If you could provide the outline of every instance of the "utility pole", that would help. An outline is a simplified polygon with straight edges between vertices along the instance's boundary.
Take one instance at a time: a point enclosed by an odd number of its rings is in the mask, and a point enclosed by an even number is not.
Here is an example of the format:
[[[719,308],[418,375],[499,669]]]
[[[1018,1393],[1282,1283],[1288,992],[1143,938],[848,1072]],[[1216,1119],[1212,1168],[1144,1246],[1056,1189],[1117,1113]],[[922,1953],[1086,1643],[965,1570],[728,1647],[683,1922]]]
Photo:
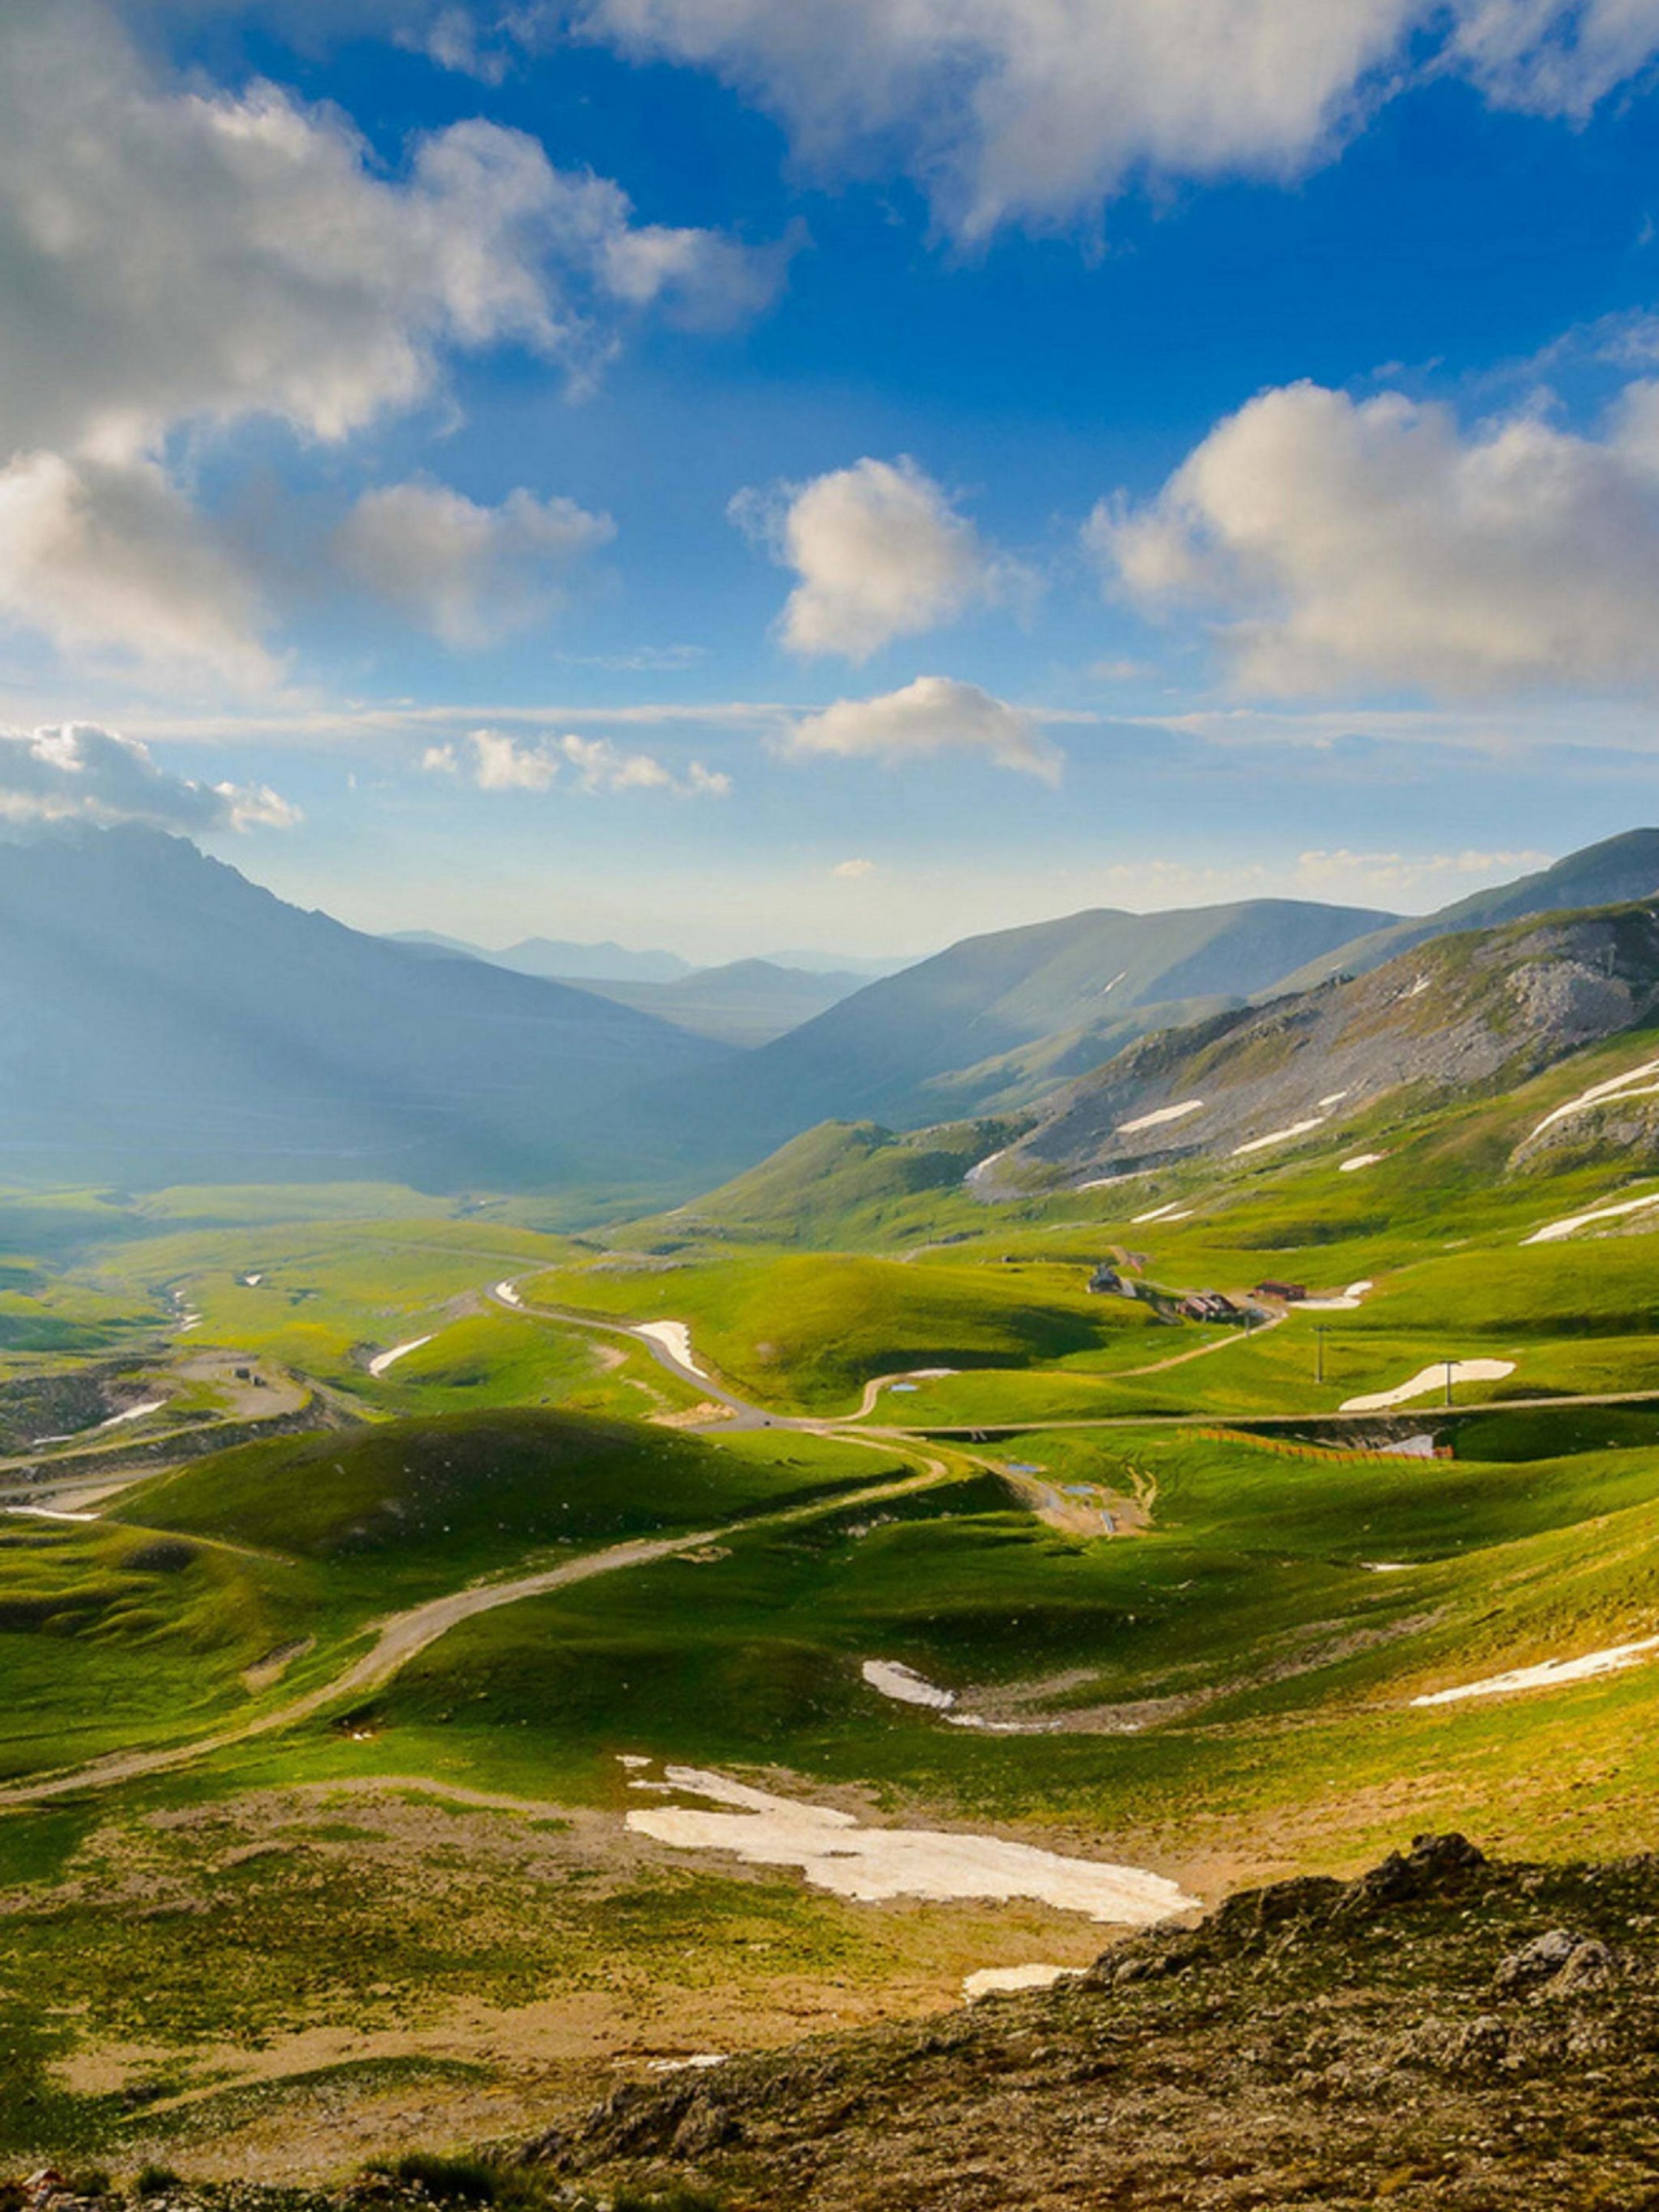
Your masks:
[[[1325,1379],[1323,1341],[1326,1331],[1323,1324],[1316,1324],[1316,1382],[1322,1385]]]
[[[1454,1404],[1453,1391],[1453,1372],[1455,1362],[1448,1358],[1443,1363],[1446,1371],[1445,1391],[1445,1405],[1449,1407]]]

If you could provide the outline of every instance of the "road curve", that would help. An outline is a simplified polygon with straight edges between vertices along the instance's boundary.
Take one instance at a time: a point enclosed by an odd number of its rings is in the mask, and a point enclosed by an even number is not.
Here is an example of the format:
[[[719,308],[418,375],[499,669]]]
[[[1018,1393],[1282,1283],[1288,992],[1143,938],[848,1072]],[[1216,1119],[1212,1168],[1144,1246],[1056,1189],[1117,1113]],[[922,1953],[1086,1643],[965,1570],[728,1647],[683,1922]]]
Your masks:
[[[0,1810],[106,1787],[187,1765],[215,1753],[297,1724],[326,1708],[380,1687],[418,1654],[459,1624],[483,1613],[604,1575],[638,1567],[732,1536],[901,1497],[947,1479],[951,1471],[943,1461],[931,1459],[917,1474],[811,1503],[670,1537],[631,1540],[544,1571],[503,1582],[477,1584],[428,1601],[383,1622],[373,1648],[332,1680],[267,1713],[184,1744],[148,1751],[114,1753],[73,1769],[0,1789]],[[890,1449],[888,1440],[870,1439],[873,1449]]]

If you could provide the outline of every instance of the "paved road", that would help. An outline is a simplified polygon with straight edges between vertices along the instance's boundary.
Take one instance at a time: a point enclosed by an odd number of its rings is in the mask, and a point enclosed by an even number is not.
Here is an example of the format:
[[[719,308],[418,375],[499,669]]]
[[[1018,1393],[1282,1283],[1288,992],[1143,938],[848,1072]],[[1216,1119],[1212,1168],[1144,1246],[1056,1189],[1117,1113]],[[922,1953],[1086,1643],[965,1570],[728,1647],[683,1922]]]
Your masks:
[[[291,1727],[333,1705],[361,1697],[384,1684],[416,1656],[468,1619],[600,1576],[645,1565],[729,1537],[825,1516],[856,1504],[878,1504],[928,1487],[948,1478],[951,1471],[943,1461],[933,1460],[915,1474],[855,1492],[672,1537],[635,1540],[578,1558],[553,1569],[498,1583],[477,1584],[428,1601],[385,1621],[371,1650],[330,1681],[263,1715],[185,1744],[159,1749],[117,1753],[62,1772],[0,1789],[0,1809],[27,1805],[173,1770],[258,1737]]]

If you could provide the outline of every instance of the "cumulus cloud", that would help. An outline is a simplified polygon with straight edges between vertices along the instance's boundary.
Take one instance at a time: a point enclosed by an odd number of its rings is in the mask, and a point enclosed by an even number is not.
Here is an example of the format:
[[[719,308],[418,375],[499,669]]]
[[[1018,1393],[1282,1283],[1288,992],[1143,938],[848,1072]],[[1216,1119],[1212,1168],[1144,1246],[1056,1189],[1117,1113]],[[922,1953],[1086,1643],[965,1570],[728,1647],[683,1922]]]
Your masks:
[[[482,729],[471,733],[472,780],[479,789],[492,792],[525,791],[544,792],[566,775],[573,788],[586,794],[650,790],[684,798],[728,796],[732,779],[694,759],[678,772],[650,754],[625,751],[606,738],[569,734],[529,744],[497,732]],[[422,762],[426,771],[453,775],[462,772],[462,759],[453,745],[428,747]]]
[[[954,754],[977,756],[1003,768],[1058,783],[1064,762],[1059,750],[1042,733],[1036,717],[972,684],[939,677],[922,677],[901,690],[866,700],[844,700],[793,723],[780,739],[780,750],[794,757],[866,758],[892,768]]]
[[[413,482],[373,489],[358,501],[337,536],[337,553],[346,571],[366,587],[428,627],[451,647],[483,646],[538,619],[555,600],[553,580],[582,555],[609,541],[615,532],[611,520],[563,498],[538,499],[521,487],[495,507],[482,506],[453,489],[436,483]]]
[[[1501,694],[1549,686],[1612,687],[1659,682],[1659,383],[1630,386],[1598,437],[1577,435],[1533,414],[1465,430],[1449,409],[1389,394],[1364,402],[1308,383],[1267,392],[1218,425],[1146,507],[1100,506],[1086,535],[1110,575],[1151,610],[1195,603],[1218,611],[1242,685],[1279,696],[1326,690],[1358,681],[1455,695]]]
[[[876,872],[877,864],[870,859],[854,858],[843,860],[833,866],[830,872],[837,878],[848,880],[863,880]]]
[[[275,665],[258,641],[260,595],[241,562],[154,463],[142,459],[116,463],[39,451],[19,454],[0,470],[0,619],[41,633],[62,651],[117,655],[159,668],[209,669],[233,681],[258,684],[269,678]]]
[[[27,825],[81,821],[101,826],[136,823],[191,834],[260,827],[289,828],[303,818],[298,810],[266,786],[207,785],[173,775],[160,768],[145,745],[93,725],[70,724],[22,732],[0,732],[0,821]]]
[[[801,653],[836,653],[861,660],[896,638],[927,630],[958,617],[973,602],[994,596],[1006,581],[1006,572],[940,486],[906,456],[890,463],[867,458],[801,485],[740,493],[731,504],[732,519],[766,544],[800,578],[786,605],[780,629],[787,645]]]
[[[803,157],[817,165],[903,166],[928,189],[939,217],[962,237],[983,238],[1006,220],[1054,221],[1093,208],[1137,177],[1292,176],[1327,155],[1369,107],[1416,71],[1437,69],[1468,76],[1498,102],[1576,118],[1650,61],[1659,44],[1659,0],[568,0],[578,28],[637,57],[665,57],[711,69],[786,122]]]
[[[145,629],[220,672],[260,672],[258,596],[227,568],[215,587],[179,483],[164,474],[180,432],[267,416],[312,438],[337,442],[432,392],[452,352],[514,343],[537,353],[579,385],[597,372],[632,316],[659,303],[714,318],[758,304],[780,272],[722,238],[638,226],[626,193],[607,179],[556,168],[534,137],[482,120],[464,121],[414,140],[402,171],[389,174],[346,118],[263,82],[234,92],[168,82],[139,56],[102,0],[55,0],[52,7],[0,9],[0,284],[21,308],[0,320],[0,462],[19,474],[10,493],[54,538],[73,516],[84,595],[50,581],[36,601],[13,581],[3,610],[66,645],[131,647]],[[132,615],[139,569],[152,569],[144,623]]]

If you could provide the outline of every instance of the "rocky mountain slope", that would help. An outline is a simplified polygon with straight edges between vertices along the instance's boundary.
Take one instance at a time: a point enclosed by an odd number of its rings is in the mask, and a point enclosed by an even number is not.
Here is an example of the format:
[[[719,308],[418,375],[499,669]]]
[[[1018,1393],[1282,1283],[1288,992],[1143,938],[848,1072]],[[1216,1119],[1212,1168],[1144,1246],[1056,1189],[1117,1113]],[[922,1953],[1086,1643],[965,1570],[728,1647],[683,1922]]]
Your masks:
[[[1199,1156],[1246,1158],[1318,1132],[1334,1133],[1388,1094],[1409,1092],[1422,1099],[1523,1080],[1581,1048],[1645,1024],[1659,1013],[1659,910],[1631,907],[1528,922],[1430,942],[1370,973],[1142,1040],[1050,1101],[1036,1127],[994,1168],[997,1186],[1016,1184],[1034,1168],[1079,1182]]]
[[[1385,918],[1364,909],[1266,901],[1145,915],[1101,910],[969,939],[861,990],[735,1066],[662,1095],[644,1142],[739,1169],[823,1120],[874,1118],[894,1127],[916,1127],[1000,1110],[1106,1059],[1121,1044],[1151,1030],[1249,1000],[1318,952],[1349,941]]]
[[[1119,1943],[1079,1980],[913,2025],[835,2037],[618,2090],[582,2124],[554,2131],[524,2154],[555,2203],[608,2200],[831,2212],[1077,2209],[1346,2212],[1385,2201],[1402,2212],[1650,2211],[1659,2200],[1659,1863],[1650,1856],[1607,1867],[1492,1864],[1461,1838],[1423,1838],[1355,1881],[1301,1880],[1233,1897],[1196,1927],[1168,1929]]]
[[[285,903],[179,838],[129,828],[0,844],[0,1158],[8,1174],[151,1182],[383,1177],[441,1188],[468,1181],[548,1182],[586,1170],[604,1147],[607,1103],[629,1089],[702,1068],[723,1057],[721,1048],[609,1000],[479,963],[401,947]]]

